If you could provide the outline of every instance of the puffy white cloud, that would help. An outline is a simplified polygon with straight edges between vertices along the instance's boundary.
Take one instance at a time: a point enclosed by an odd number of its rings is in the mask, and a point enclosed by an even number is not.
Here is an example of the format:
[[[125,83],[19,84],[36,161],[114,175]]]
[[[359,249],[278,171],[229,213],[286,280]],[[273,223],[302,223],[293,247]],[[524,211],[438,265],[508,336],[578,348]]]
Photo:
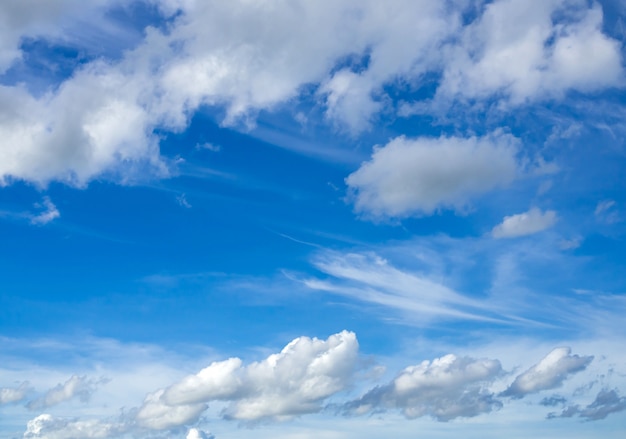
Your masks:
[[[568,376],[575,373],[583,370],[590,364],[594,357],[588,356],[571,355],[571,349],[566,347],[557,348],[552,351],[538,363],[516,377],[514,381],[502,394],[504,396],[510,396],[516,398],[520,398],[528,394],[559,387]]]
[[[22,382],[18,387],[14,388],[5,387],[0,389],[0,405],[2,405],[21,401],[26,398],[27,394],[32,390],[28,382]]]
[[[135,418],[140,426],[150,429],[161,430],[169,429],[190,423],[195,422],[199,417],[209,406],[203,403],[191,404],[182,404],[170,405],[165,403],[162,399],[165,390],[160,390],[147,396],[143,404],[137,412]]]
[[[346,182],[352,192],[356,211],[372,218],[402,217],[429,214],[440,208],[461,208],[467,204],[469,198],[510,183],[519,173],[516,157],[518,150],[518,140],[509,135],[497,133],[489,136],[464,138],[450,137],[409,139],[404,137],[395,138],[386,145],[375,150],[370,160],[362,164],[359,169],[346,178]]]
[[[135,417],[142,426],[154,429],[166,429],[192,422],[205,410],[208,402],[218,400],[229,402],[222,414],[225,418],[246,421],[255,421],[265,419],[280,420],[307,413],[313,413],[319,411],[324,400],[345,388],[350,381],[357,357],[358,344],[354,333],[344,331],[329,337],[326,341],[304,337],[297,338],[287,345],[280,353],[271,355],[262,361],[243,366],[241,360],[236,358],[213,363],[196,374],[189,376],[167,388],[149,395]]]
[[[78,438],[91,439],[103,439],[119,436],[124,430],[124,426],[119,424],[103,422],[96,420],[89,420],[85,421],[64,419],[55,417],[49,414],[42,414],[27,422],[26,430],[23,435],[24,439],[33,439],[37,438],[48,439],[74,439]]]
[[[556,211],[548,210],[544,212],[537,208],[531,208],[529,211],[522,213],[509,216],[505,216],[502,222],[493,228],[492,235],[495,238],[510,238],[534,234],[547,229],[553,226],[557,220]]]
[[[467,5],[464,1],[448,3],[435,0],[399,0],[383,5],[374,0],[250,2],[246,1],[212,2],[153,0],[160,10],[171,18],[167,31],[147,27],[142,44],[132,43],[118,61],[102,58],[79,67],[58,87],[35,97],[22,86],[0,86],[0,180],[5,185],[18,178],[44,185],[53,179],[79,186],[100,175],[112,176],[123,183],[144,174],[167,176],[167,164],[160,155],[155,129],[182,130],[200,105],[225,107],[225,123],[253,122],[255,113],[298,98],[305,86],[312,85],[329,118],[355,134],[367,128],[372,117],[390,106],[384,87],[395,82],[419,83],[426,72],[444,73],[439,95],[479,97],[504,94],[516,102],[573,89],[587,91],[617,84],[622,72],[619,44],[601,33],[602,14],[600,7],[572,0],[548,1],[529,9],[523,0],[502,0],[488,4],[473,22],[463,27],[461,18]],[[19,57],[19,39],[32,35],[53,36],[68,23],[95,21],[120,0],[85,2],[74,0],[53,0],[37,7],[30,1],[0,5],[0,19],[6,20],[0,44],[0,70]],[[496,154],[496,168],[482,179],[461,180],[470,185],[466,194],[453,178],[446,187],[431,181],[442,198],[421,196],[395,201],[374,205],[382,213],[398,211],[398,216],[432,210],[441,204],[456,206],[464,197],[507,182],[508,157]],[[573,5],[573,13],[563,14],[565,22],[551,19]],[[469,148],[451,148],[461,155]]]
[[[186,437],[186,439],[214,439],[213,435],[207,432],[200,430],[196,428],[191,428],[193,429],[190,429]]]
[[[502,0],[488,4],[479,18],[464,29],[460,43],[448,51],[443,79],[438,91],[440,97],[486,98],[499,95],[504,97],[503,101],[515,105],[539,99],[558,97],[568,90],[590,91],[621,84],[623,77],[622,58],[619,43],[602,33],[602,7],[597,3],[590,7],[588,2],[580,0],[548,0],[529,8],[525,0]]]
[[[389,384],[372,389],[359,399],[345,405],[347,412],[354,414],[361,414],[382,409],[400,409],[407,418],[431,416],[440,421],[446,421],[459,417],[471,417],[497,409],[502,405],[485,386],[493,381],[502,371],[500,361],[488,359],[475,359],[467,357],[459,357],[451,354],[431,361],[425,361],[417,365],[407,367]]]
[[[28,403],[27,407],[32,410],[37,410],[47,408],[78,397],[80,401],[87,402],[91,396],[97,389],[98,385],[104,381],[89,379],[85,376],[72,375],[64,384],[59,384],[46,392],[46,394]]]

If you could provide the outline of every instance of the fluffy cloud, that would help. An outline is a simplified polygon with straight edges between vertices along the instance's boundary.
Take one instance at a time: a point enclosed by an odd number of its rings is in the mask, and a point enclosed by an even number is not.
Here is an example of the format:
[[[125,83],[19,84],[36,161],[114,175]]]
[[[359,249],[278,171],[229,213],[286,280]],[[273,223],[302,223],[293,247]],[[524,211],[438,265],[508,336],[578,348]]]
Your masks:
[[[552,351],[538,363],[523,373],[516,377],[515,381],[501,394],[504,396],[510,396],[516,398],[520,398],[528,394],[559,387],[568,376],[577,372],[584,370],[593,360],[593,356],[587,356],[571,355],[571,349],[566,347],[557,348]]]
[[[358,344],[354,333],[344,331],[323,340],[300,337],[288,344],[280,353],[272,355],[262,361],[243,366],[241,360],[234,358],[225,361],[213,363],[196,374],[187,377],[164,390],[149,395],[135,417],[142,426],[155,429],[164,429],[188,423],[197,418],[206,408],[206,402],[218,400],[230,402],[223,412],[225,418],[246,421],[255,421],[263,419],[280,420],[307,413],[320,411],[322,401],[344,388],[349,382],[357,359]]]
[[[102,380],[98,381],[82,376],[73,375],[64,384],[59,384],[46,392],[46,394],[28,403],[27,407],[32,410],[37,410],[47,408],[75,398],[83,402],[87,402],[95,391]]]
[[[548,1],[529,9],[523,0],[503,0],[491,3],[464,28],[465,2],[448,3],[435,0],[399,0],[384,6],[373,0],[277,2],[209,2],[154,0],[160,11],[171,20],[166,31],[146,27],[143,42],[128,45],[120,60],[103,57],[78,67],[61,85],[36,96],[20,85],[0,85],[0,184],[22,179],[44,185],[56,179],[79,187],[102,174],[124,182],[146,175],[168,176],[168,164],[160,154],[156,129],[179,131],[185,129],[192,114],[201,106],[218,106],[226,109],[223,123],[252,122],[256,113],[298,98],[306,86],[312,84],[330,119],[356,134],[367,128],[372,116],[389,107],[385,86],[396,82],[419,83],[426,73],[443,73],[439,96],[485,97],[507,95],[514,103],[546,95],[557,95],[569,89],[588,91],[617,84],[622,73],[619,45],[601,32],[602,14],[599,6],[572,0]],[[461,204],[466,197],[509,182],[515,170],[508,148],[479,139],[440,139],[441,149],[464,157],[473,152],[469,167],[460,166],[460,159],[430,152],[426,140],[416,142],[425,148],[411,148],[413,157],[436,162],[433,172],[416,165],[416,182],[400,169],[406,185],[424,184],[416,189],[400,189],[392,177],[384,178],[392,193],[372,182],[364,169],[351,176],[363,213],[403,216]],[[116,0],[90,2],[55,0],[34,8],[31,1],[0,5],[1,26],[0,71],[20,57],[20,39],[30,36],[52,38],[72,23],[95,22],[110,8],[123,3]],[[494,159],[494,170],[484,168],[484,159]],[[64,35],[66,45],[78,44],[77,40]],[[380,161],[392,153],[379,153]]]
[[[531,208],[529,211],[522,213],[504,217],[502,222],[493,228],[492,235],[495,238],[510,238],[528,235],[537,233],[547,229],[554,225],[557,219],[556,212],[550,210],[543,212],[537,208]]]
[[[18,387],[14,388],[0,388],[0,406],[6,404],[22,401],[31,390],[32,390],[28,382],[22,382]]]
[[[450,49],[444,70],[444,77],[438,91],[439,96],[473,98],[487,98],[498,94],[504,97],[503,101],[515,105],[539,99],[558,97],[568,90],[590,91],[620,84],[623,78],[622,58],[618,42],[604,35],[601,30],[603,19],[601,6],[596,3],[591,8],[585,0],[548,0],[529,8],[525,0],[503,0],[488,4],[479,18],[464,29],[460,44]]]
[[[375,150],[370,160],[362,164],[360,168],[345,180],[352,192],[356,211],[372,218],[402,217],[429,214],[440,208],[462,208],[470,198],[511,182],[519,173],[516,158],[518,143],[513,136],[502,134],[495,134],[490,136],[465,138],[449,137],[408,139],[404,137],[398,137],[382,147]]]
[[[91,439],[102,439],[119,436],[123,431],[120,425],[94,420],[83,421],[77,420],[71,420],[53,417],[49,414],[42,414],[31,420],[27,424],[26,430],[23,436],[26,439],[44,438],[47,439],[74,439],[78,438]]]
[[[346,405],[347,413],[360,414],[381,409],[400,409],[407,418],[414,418],[425,416],[431,416],[440,421],[446,421],[459,417],[471,417],[501,407],[501,403],[483,386],[492,382],[502,371],[499,360],[477,359],[447,355],[431,362],[425,361],[418,365],[406,367],[390,384],[374,388],[359,399]]]

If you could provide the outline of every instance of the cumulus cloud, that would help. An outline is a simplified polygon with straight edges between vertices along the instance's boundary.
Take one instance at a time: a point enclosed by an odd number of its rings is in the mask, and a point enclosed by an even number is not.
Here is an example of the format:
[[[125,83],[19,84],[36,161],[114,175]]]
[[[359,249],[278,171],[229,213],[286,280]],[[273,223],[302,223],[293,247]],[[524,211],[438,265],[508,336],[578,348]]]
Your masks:
[[[26,398],[27,394],[32,390],[28,382],[22,382],[18,387],[14,388],[5,387],[0,389],[0,406],[7,404],[21,401]]]
[[[60,213],[57,208],[52,202],[49,197],[45,196],[43,199],[41,204],[36,204],[35,207],[39,207],[45,209],[38,214],[31,217],[31,223],[37,225],[43,225],[49,223],[55,219],[60,217]]]
[[[531,208],[529,211],[522,213],[509,216],[505,216],[502,222],[493,228],[492,235],[495,238],[510,238],[534,234],[550,228],[556,223],[557,219],[556,212],[551,210],[543,211],[537,208]]]
[[[451,354],[431,361],[425,361],[418,365],[410,366],[405,369],[389,384],[372,389],[359,399],[346,404],[345,409],[349,414],[361,414],[382,409],[400,409],[407,418],[430,416],[440,421],[447,421],[459,417],[471,417],[497,409],[502,405],[485,386],[493,381],[502,371],[500,361],[487,359],[475,359],[468,357],[457,357]]]
[[[118,436],[124,432],[124,427],[120,424],[104,422],[96,420],[88,420],[86,421],[67,419],[55,417],[49,414],[41,414],[28,422],[23,437],[25,439],[45,438],[46,439],[104,439]]]
[[[509,135],[498,133],[490,136],[465,138],[451,137],[409,139],[404,137],[394,139],[386,145],[375,150],[370,160],[362,164],[359,169],[347,177],[346,182],[351,192],[356,212],[375,219],[382,219],[392,217],[400,218],[409,216],[430,214],[441,208],[463,208],[470,198],[510,183],[519,173],[516,157],[518,150],[518,140]]]
[[[140,44],[133,43],[117,60],[98,55],[96,60],[79,66],[61,85],[36,96],[21,85],[0,85],[0,184],[8,184],[16,178],[44,185],[55,179],[78,187],[103,174],[124,183],[145,175],[168,176],[169,164],[161,155],[155,130],[184,131],[193,113],[202,106],[218,106],[225,110],[224,124],[253,123],[256,113],[298,98],[312,84],[329,120],[356,134],[368,128],[373,116],[390,108],[385,86],[396,82],[419,83],[428,73],[443,74],[438,96],[475,98],[505,95],[512,103],[561,94],[568,90],[591,91],[618,84],[622,74],[619,44],[602,33],[602,8],[580,0],[551,0],[529,9],[523,0],[503,0],[488,4],[470,23],[463,25],[466,2],[447,3],[436,0],[399,0],[385,6],[374,0],[264,3],[239,0],[224,3],[162,0],[153,2],[170,21],[166,30],[148,27]],[[450,179],[445,167],[442,179],[417,178],[417,183],[430,184],[436,195],[428,198],[422,188],[409,194],[395,186],[392,200],[372,187],[361,196],[364,211],[401,216],[433,210],[441,205],[458,207],[466,196],[487,190],[511,180],[510,157],[487,147],[476,147],[474,166],[455,168],[458,159],[426,154],[432,160],[443,160],[462,177]],[[121,1],[113,0],[86,2],[75,0],[52,0],[42,7],[29,1],[0,5],[1,27],[0,72],[21,56],[20,40],[32,36],[51,38],[73,23],[94,22]],[[465,157],[473,140],[446,139],[441,142],[458,144],[445,150]],[[483,169],[485,154],[494,159],[495,170]],[[363,170],[364,185],[373,184]],[[478,178],[472,171],[482,171],[486,177]],[[425,168],[415,169],[422,176]]]
[[[497,95],[503,96],[503,103],[517,105],[536,100],[558,97],[568,90],[591,91],[620,84],[623,79],[622,58],[619,43],[602,33],[603,12],[601,6],[597,2],[590,7],[588,2],[581,0],[548,0],[530,9],[524,0],[502,0],[486,5],[483,14],[463,30],[460,43],[448,51],[443,80],[437,93],[441,97],[487,98]]]
[[[42,396],[28,403],[27,407],[32,410],[44,409],[78,397],[81,402],[87,402],[103,380],[97,380],[89,379],[85,376],[72,375],[65,383],[60,384],[49,390]]]
[[[213,435],[208,432],[203,431],[196,428],[191,428],[193,429],[190,429],[186,437],[186,439],[216,439]]]
[[[589,421],[594,421],[604,419],[610,414],[620,412],[626,410],[626,397],[620,397],[617,390],[602,389],[597,395],[594,401],[582,409],[578,405],[568,406],[560,414],[552,413],[548,414],[547,419],[560,418],[566,418],[578,416]]]
[[[358,345],[355,334],[345,331],[331,336],[326,340],[304,337],[297,338],[287,345],[280,353],[271,355],[267,359],[244,366],[238,357],[213,363],[196,374],[189,376],[167,388],[149,395],[135,417],[141,425],[153,429],[165,429],[192,422],[205,410],[209,401],[221,400],[229,403],[222,414],[225,418],[245,421],[280,420],[303,414],[320,411],[323,400],[344,389],[350,381],[357,357]]]
[[[533,366],[523,373],[517,376],[514,381],[502,394],[502,396],[510,396],[514,398],[521,398],[528,394],[535,393],[545,390],[559,387],[569,375],[582,371],[590,364],[594,357],[588,356],[571,355],[571,349],[566,347],[557,348],[552,351],[538,363]]]

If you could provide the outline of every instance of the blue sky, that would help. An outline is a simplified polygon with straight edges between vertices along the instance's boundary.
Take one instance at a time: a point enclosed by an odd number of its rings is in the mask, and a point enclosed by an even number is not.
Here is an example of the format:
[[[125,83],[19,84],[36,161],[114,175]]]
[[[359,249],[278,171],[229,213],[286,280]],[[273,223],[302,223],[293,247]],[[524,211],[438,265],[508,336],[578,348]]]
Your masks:
[[[622,438],[626,423],[625,240],[626,232],[625,60],[626,8],[619,0],[494,0],[293,1],[105,0],[30,0],[0,4],[0,436],[10,438],[306,438],[523,437]]]

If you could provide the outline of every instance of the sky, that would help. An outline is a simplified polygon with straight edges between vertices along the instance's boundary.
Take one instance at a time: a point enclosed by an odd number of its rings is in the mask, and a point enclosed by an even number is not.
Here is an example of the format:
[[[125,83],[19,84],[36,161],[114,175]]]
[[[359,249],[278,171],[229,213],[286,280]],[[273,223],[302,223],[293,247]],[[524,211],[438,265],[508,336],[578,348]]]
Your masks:
[[[12,439],[218,439],[529,438],[622,438],[626,429],[626,177],[626,3],[620,0],[274,0],[9,0],[0,2],[0,437]]]

